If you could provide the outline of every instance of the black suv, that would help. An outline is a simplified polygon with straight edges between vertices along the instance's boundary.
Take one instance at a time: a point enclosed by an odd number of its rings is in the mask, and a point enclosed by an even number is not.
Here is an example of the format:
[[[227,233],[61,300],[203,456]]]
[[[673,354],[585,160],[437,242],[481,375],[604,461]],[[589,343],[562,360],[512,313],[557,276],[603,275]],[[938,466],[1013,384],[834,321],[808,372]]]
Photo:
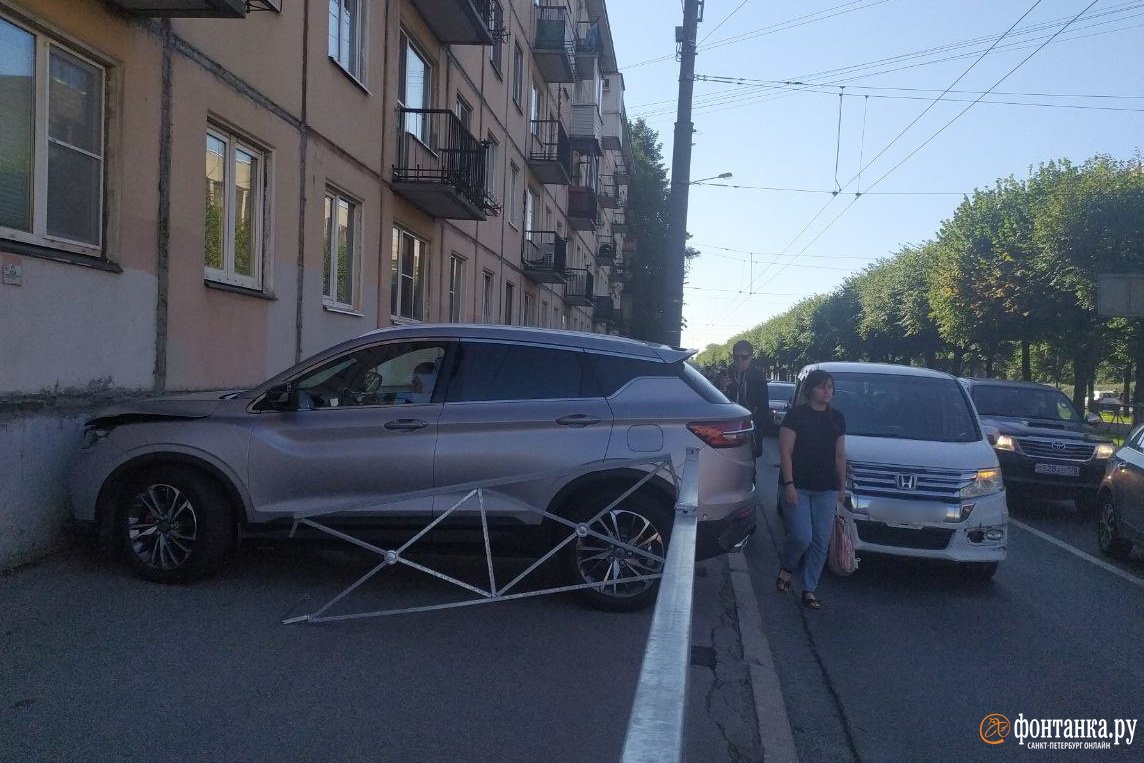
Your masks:
[[[1030,382],[972,378],[960,380],[968,391],[997,454],[1006,488],[1014,498],[1037,496],[1059,499],[1074,498],[1081,509],[1095,509],[1097,491],[1115,446],[1112,441],[1096,432],[1092,424],[1100,420],[1095,414],[1085,417],[1063,393],[1050,386]]]

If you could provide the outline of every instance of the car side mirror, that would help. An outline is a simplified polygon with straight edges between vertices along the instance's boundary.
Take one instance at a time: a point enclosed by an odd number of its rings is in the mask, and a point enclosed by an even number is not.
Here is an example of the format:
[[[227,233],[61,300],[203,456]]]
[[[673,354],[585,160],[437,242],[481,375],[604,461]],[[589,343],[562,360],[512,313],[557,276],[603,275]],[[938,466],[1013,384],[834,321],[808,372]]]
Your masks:
[[[1099,414],[1095,413],[1088,413],[1085,418],[1086,423],[1093,424],[1102,424],[1103,420]]]

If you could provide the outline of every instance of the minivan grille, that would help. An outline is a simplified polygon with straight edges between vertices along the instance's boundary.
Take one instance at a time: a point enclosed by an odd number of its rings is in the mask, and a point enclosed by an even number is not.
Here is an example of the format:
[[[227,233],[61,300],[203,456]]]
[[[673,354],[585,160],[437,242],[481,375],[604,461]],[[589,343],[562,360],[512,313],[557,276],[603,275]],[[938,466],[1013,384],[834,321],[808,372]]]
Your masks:
[[[1017,440],[1022,452],[1031,457],[1064,459],[1079,461],[1086,461],[1092,458],[1095,446],[1090,443],[1078,441],[1056,440],[1050,438],[1024,437]]]
[[[970,471],[850,462],[851,475],[854,492],[859,495],[887,497],[899,499],[956,503],[960,501],[960,490],[970,484],[976,477],[976,471]]]
[[[892,527],[881,523],[858,520],[856,524],[859,539],[863,542],[886,546],[931,550],[942,550],[948,546],[953,530],[944,528],[925,528],[917,529]]]

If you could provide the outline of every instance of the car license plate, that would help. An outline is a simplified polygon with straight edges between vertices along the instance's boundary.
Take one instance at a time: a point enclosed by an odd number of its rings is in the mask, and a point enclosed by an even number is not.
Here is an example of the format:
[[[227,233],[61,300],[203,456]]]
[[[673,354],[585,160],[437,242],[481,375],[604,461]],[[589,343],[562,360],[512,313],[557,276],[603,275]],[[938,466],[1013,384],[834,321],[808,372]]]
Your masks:
[[[1058,464],[1036,463],[1034,467],[1034,472],[1038,474],[1061,476],[1068,476],[1075,477],[1080,475],[1080,467],[1076,465],[1064,465]]]

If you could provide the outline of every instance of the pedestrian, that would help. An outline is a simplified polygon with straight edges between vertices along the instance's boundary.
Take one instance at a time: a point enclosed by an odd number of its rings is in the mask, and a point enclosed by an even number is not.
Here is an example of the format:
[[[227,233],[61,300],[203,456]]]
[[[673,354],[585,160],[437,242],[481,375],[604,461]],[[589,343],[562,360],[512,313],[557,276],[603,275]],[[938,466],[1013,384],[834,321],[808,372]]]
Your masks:
[[[787,413],[780,428],[779,437],[781,503],[786,525],[786,534],[776,586],[780,593],[790,592],[793,573],[801,566],[802,602],[807,608],[818,609],[822,606],[815,593],[827,557],[834,517],[845,496],[846,462],[844,443],[845,418],[830,405],[834,394],[834,378],[825,371],[815,368],[803,381],[796,404]]]
[[[754,429],[752,440],[753,452],[756,459],[761,455],[763,428],[770,417],[768,387],[765,373],[754,362],[754,347],[748,340],[739,340],[732,348],[733,361],[730,371],[730,390],[727,397],[745,408],[751,413]]]

